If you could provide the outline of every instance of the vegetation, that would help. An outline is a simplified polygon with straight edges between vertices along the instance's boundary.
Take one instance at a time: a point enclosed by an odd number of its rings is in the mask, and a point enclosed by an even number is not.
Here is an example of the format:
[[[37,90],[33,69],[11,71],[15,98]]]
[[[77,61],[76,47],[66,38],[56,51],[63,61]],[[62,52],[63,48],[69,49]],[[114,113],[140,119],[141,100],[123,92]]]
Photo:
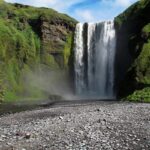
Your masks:
[[[41,63],[42,64],[50,68],[57,69],[60,67],[55,58],[52,54],[48,53],[45,49],[42,48],[42,41],[40,25],[40,21],[44,20],[48,23],[55,22],[59,22],[63,21],[68,26],[74,27],[76,21],[65,14],[61,14],[51,9],[43,8],[37,8],[19,4],[11,4],[7,3],[2,0],[0,0],[0,102],[5,101],[13,101],[18,99],[22,99],[22,97],[39,98],[44,97],[44,91],[42,91],[36,87],[36,88],[31,85],[26,85],[26,81],[24,77],[26,74],[31,73],[38,69]],[[64,54],[65,58],[69,57],[64,50],[64,44],[60,48]],[[65,48],[68,54],[70,50],[69,47],[69,40]],[[56,43],[48,43],[50,48],[54,46],[57,47]]]
[[[148,87],[141,90],[138,90],[134,91],[134,93],[130,95],[126,98],[125,99],[130,101],[143,102],[150,102],[150,87]]]
[[[133,20],[138,17],[140,19],[139,17],[146,17],[143,15],[148,15],[143,13],[148,7],[149,9],[149,1],[147,0],[141,0],[137,2],[132,5],[122,13],[118,16],[115,18],[115,21],[117,25],[119,25],[120,28],[122,24],[130,20]],[[144,24],[144,19],[143,22]]]
[[[130,63],[126,71],[126,75],[123,82],[122,82],[121,87],[120,89],[125,92],[123,93],[122,91],[121,97],[126,96],[127,96],[127,99],[137,100],[137,102],[139,97],[139,100],[143,99],[143,101],[148,101],[149,97],[147,96],[145,97],[144,95],[150,95],[150,89],[149,91],[150,83],[150,22],[149,24],[150,16],[146,14],[150,14],[150,1],[145,0],[141,0],[134,4],[130,7],[124,12],[117,17],[116,16],[115,21],[117,29],[118,34],[124,34],[125,38],[120,40],[120,42],[126,42],[126,47],[122,48],[120,43],[120,50],[126,51],[128,58],[126,58]],[[130,56],[130,61],[129,59]],[[142,96],[143,93],[143,97]]]
[[[69,34],[71,35],[68,35],[66,45],[65,43],[64,52],[64,63],[65,67],[70,67],[68,66],[70,55],[71,57],[71,51],[70,50],[72,47],[73,38],[73,34]]]
[[[148,84],[146,85],[150,84],[150,41],[147,43],[145,43],[140,54],[136,60],[135,59],[136,71],[136,79],[138,83]]]

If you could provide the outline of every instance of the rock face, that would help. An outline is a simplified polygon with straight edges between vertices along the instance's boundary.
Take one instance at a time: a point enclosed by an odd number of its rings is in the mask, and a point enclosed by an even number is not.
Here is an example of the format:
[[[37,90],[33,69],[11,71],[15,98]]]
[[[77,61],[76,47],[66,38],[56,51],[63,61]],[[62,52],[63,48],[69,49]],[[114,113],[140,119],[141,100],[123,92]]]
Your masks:
[[[116,78],[118,90],[118,95],[122,97],[122,96],[126,96],[132,93],[136,90],[143,89],[150,86],[150,16],[147,14],[150,14],[150,1],[144,0],[136,3],[130,7],[124,12],[115,18],[117,33],[118,41],[117,39],[117,44],[116,65]],[[150,95],[150,90],[147,90],[147,95]]]
[[[69,21],[68,22],[65,20],[61,18],[57,19],[49,19],[44,16],[40,16],[36,21],[31,20],[30,23],[34,30],[39,34],[41,41],[41,51],[42,56],[45,55],[49,55],[53,57],[54,57],[55,60],[59,67],[63,68],[65,64],[64,63],[64,48],[66,44],[69,41],[67,41],[70,36],[73,38],[73,34],[75,26],[75,20]],[[45,58],[44,56],[43,61],[44,63],[49,64],[48,62],[45,62]],[[71,45],[70,46],[71,48]]]
[[[62,20],[59,20],[55,22],[50,22],[42,21],[41,27],[42,39],[42,49],[46,52],[52,55],[55,59],[59,66],[63,68],[65,64],[64,65],[63,55],[64,51],[64,47],[67,41],[68,35],[70,36],[74,30],[74,26],[72,26],[66,23]]]
[[[62,52],[62,48],[61,47],[65,45],[67,39],[66,38],[69,33],[74,30],[74,28],[66,24],[65,23],[63,20],[59,20],[55,22],[49,22],[45,20],[41,20],[41,35],[42,33],[41,37],[43,42],[43,49],[49,50],[48,51],[51,53],[57,53]],[[53,49],[50,45],[50,47],[48,47],[48,44],[55,42],[54,48]]]
[[[12,100],[16,99],[18,95],[22,95],[23,97],[27,94],[31,96],[36,95],[39,91],[35,94],[33,94],[33,91],[37,91],[29,87],[25,87],[24,82],[25,80],[23,76],[26,72],[28,73],[41,67],[45,68],[54,69],[62,69],[67,71],[69,60],[71,53],[71,49],[74,30],[77,21],[70,17],[64,14],[61,14],[51,9],[45,8],[37,8],[19,4],[10,4],[0,0],[0,91],[1,99],[5,99]],[[24,96],[23,93],[26,93]]]

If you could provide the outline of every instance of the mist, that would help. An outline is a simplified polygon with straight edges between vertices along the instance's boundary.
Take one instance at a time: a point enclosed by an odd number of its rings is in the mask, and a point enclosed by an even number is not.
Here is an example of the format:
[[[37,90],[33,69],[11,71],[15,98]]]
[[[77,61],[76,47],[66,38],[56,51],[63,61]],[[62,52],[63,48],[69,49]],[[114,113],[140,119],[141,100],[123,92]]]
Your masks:
[[[73,89],[72,85],[72,81],[70,81],[69,73],[67,71],[63,70],[53,70],[47,67],[40,67],[40,70],[39,68],[29,73],[29,72],[24,75],[25,83],[26,88],[28,88],[28,86],[32,86],[32,87],[41,91],[44,92],[45,96],[49,98],[50,100],[52,96],[54,96],[59,97],[64,100],[71,100],[75,98],[74,90]]]

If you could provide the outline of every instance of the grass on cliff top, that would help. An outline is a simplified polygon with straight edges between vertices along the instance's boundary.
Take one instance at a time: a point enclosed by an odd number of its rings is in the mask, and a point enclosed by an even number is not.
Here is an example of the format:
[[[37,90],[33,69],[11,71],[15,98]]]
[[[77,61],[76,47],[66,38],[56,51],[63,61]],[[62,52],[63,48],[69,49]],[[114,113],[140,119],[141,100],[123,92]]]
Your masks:
[[[32,20],[40,18],[40,17],[44,19],[45,20],[52,21],[59,20],[63,20],[69,24],[72,25],[76,22],[77,22],[76,20],[72,18],[65,14],[58,13],[58,12],[50,8],[43,8],[45,7],[39,8],[31,6],[24,5],[15,3],[16,4],[12,4],[4,2],[2,3],[0,3],[0,17],[6,18],[21,19]]]
[[[134,18],[138,16],[142,11],[143,10],[150,4],[150,1],[148,0],[141,0],[137,2],[132,5],[128,8],[121,14],[115,18],[115,21],[119,26],[128,19],[132,20]]]

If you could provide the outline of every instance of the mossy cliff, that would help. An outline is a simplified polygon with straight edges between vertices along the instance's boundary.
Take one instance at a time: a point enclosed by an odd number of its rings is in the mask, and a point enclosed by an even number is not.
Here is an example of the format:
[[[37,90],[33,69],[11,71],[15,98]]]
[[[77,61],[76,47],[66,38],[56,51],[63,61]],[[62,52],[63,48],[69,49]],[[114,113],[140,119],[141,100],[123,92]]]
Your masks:
[[[51,9],[45,8],[37,8],[19,4],[11,4],[0,0],[0,101],[7,100],[14,100],[22,96],[36,97],[41,96],[42,91],[37,90],[39,89],[34,89],[30,86],[26,87],[25,82],[24,76],[27,72],[31,72],[38,69],[41,66],[45,66],[51,69],[68,69],[68,62],[71,52],[71,46],[76,20],[75,20],[64,14],[61,14]]]
[[[117,88],[118,96],[120,97],[124,97],[129,96],[126,98],[130,100],[137,99],[141,101],[150,101],[150,87],[150,74],[150,14],[150,1],[146,0],[140,0],[140,1],[136,3],[130,7],[124,12],[115,18],[115,22],[117,31],[117,43],[116,64],[116,75]],[[142,93],[143,90],[143,95]]]
[[[69,67],[72,74],[73,66],[73,37],[75,26],[77,21],[64,14],[61,14],[51,9],[45,8],[37,8],[19,4],[10,4],[0,0],[0,101],[21,99],[22,97],[39,98],[45,95],[44,91],[34,87],[30,84],[26,84],[26,74],[45,68],[52,70],[60,70],[59,73],[64,71],[68,73]],[[116,64],[116,86],[118,97],[129,99],[129,100],[150,101],[150,29],[150,1],[146,0],[141,0],[130,7],[124,12],[115,18],[115,24],[117,32],[117,41]],[[70,77],[74,77],[73,73]]]

